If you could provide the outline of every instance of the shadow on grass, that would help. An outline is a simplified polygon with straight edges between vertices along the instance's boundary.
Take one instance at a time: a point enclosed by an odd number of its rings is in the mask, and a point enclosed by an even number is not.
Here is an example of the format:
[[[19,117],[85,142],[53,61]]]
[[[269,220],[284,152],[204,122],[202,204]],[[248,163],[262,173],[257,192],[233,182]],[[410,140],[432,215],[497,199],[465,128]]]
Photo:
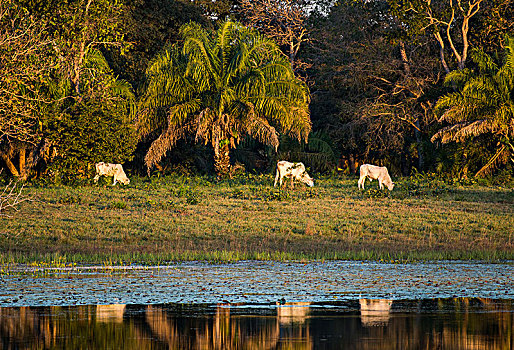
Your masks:
[[[452,194],[447,197],[450,199],[456,201],[463,201],[481,203],[514,204],[514,190],[510,189],[505,189],[493,190],[485,188],[459,188],[454,190]]]

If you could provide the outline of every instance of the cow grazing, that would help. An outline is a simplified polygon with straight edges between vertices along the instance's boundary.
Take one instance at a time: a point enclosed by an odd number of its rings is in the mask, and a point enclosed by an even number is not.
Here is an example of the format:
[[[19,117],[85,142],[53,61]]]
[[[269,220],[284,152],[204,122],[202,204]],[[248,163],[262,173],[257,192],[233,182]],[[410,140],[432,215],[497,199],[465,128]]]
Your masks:
[[[378,180],[380,189],[383,189],[383,185],[384,183],[391,192],[395,184],[393,183],[386,167],[381,167],[368,164],[364,164],[360,166],[360,177],[358,183],[359,189],[362,187],[364,190],[364,184],[367,177],[371,180],[376,179]]]
[[[95,165],[96,171],[96,175],[94,179],[95,184],[102,175],[109,176],[113,176],[114,180],[112,186],[116,185],[117,181],[119,181],[125,185],[129,185],[130,181],[126,175],[121,164],[116,164],[100,162]]]
[[[278,181],[281,187],[282,186],[283,178],[287,177],[291,178],[291,187],[294,187],[293,180],[296,180],[304,183],[311,187],[314,185],[313,179],[309,176],[305,170],[304,164],[300,162],[298,163],[293,163],[286,161],[278,161],[276,169],[276,173],[274,185],[276,187]]]

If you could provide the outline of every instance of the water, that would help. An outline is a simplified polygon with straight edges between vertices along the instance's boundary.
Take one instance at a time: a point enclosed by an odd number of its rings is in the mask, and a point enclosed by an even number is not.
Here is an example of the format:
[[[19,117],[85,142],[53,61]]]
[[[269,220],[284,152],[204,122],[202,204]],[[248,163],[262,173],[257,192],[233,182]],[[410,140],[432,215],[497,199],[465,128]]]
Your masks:
[[[54,270],[29,268],[11,269],[12,275],[0,275],[0,337],[3,349],[57,348],[70,349],[330,349],[514,349],[514,265],[510,262],[502,264],[443,262],[412,264],[393,264],[335,261],[310,263],[242,262],[227,264],[184,263],[158,267],[131,266],[111,268],[80,267]]]
[[[71,349],[441,349],[512,349],[514,345],[513,330],[514,324],[513,301],[470,298],[406,301],[365,299],[328,304],[300,304],[240,306],[228,305],[177,304],[155,305],[115,305],[0,308],[0,340],[3,349],[23,349],[46,348]]]

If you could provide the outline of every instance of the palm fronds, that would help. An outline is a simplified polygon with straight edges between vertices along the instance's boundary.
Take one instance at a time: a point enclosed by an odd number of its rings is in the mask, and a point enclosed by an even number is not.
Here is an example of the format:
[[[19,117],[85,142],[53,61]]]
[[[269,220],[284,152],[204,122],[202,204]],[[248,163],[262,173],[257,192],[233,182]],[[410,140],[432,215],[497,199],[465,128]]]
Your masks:
[[[475,175],[475,177],[478,177],[483,175],[487,175],[491,174],[492,170],[497,166],[500,164],[504,164],[509,158],[509,149],[504,145],[498,150],[497,151],[493,156]]]
[[[479,136],[485,133],[493,133],[497,131],[497,127],[489,120],[475,120],[477,121],[459,123],[454,125],[448,126],[438,131],[432,138],[432,142],[438,139],[440,139],[442,143],[455,142],[463,142],[468,139]]]
[[[246,135],[254,137],[259,141],[277,148],[279,141],[278,132],[284,132],[299,140],[306,141],[311,128],[308,106],[310,99],[308,87],[294,76],[289,62],[274,43],[254,30],[250,30],[235,22],[227,21],[221,23],[217,31],[212,33],[191,22],[180,29],[184,42],[183,47],[168,47],[152,61],[147,71],[147,82],[140,103],[141,110],[140,125],[141,135],[148,135],[151,131],[162,130],[161,134],[149,150],[147,166],[154,164],[154,160],[159,159],[170,149],[179,137],[184,137],[188,133],[193,133],[197,142],[201,140],[212,145],[217,157],[221,142],[232,148]]]
[[[514,39],[507,37],[507,43],[505,61],[502,66],[498,66],[491,57],[479,50],[473,50],[471,57],[477,66],[477,70],[463,70],[450,73],[445,80],[446,84],[451,84],[459,88],[457,92],[451,93],[440,98],[435,108],[435,113],[440,116],[439,122],[450,123],[433,135],[432,141],[441,140],[442,143],[453,142],[462,142],[482,136],[498,139],[498,148],[492,158],[477,172],[477,176],[485,174],[492,169],[506,163],[510,157],[504,155],[512,153],[514,149],[509,148],[503,140],[508,140],[514,138]]]

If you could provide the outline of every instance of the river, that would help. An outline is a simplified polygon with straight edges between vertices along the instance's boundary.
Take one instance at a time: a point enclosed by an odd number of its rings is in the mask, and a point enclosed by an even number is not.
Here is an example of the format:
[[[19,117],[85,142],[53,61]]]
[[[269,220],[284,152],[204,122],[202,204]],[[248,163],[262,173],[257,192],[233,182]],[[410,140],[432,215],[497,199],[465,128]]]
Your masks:
[[[243,261],[229,264],[213,264],[197,262],[177,263],[164,266],[79,266],[55,268],[16,266],[0,276],[0,338],[4,349],[44,348],[211,349],[356,349],[438,349],[510,349],[514,348],[514,263],[451,262],[447,261],[403,264],[389,263],[342,261],[310,262],[277,262]]]

